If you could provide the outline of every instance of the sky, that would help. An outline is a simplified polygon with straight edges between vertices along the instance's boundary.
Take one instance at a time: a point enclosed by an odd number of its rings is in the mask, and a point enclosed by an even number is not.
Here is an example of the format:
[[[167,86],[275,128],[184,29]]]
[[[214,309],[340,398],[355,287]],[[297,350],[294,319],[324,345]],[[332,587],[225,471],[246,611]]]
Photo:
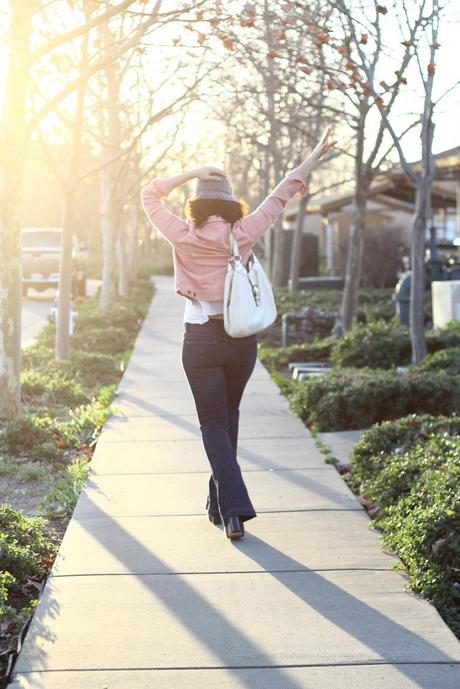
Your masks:
[[[143,60],[145,72],[154,75],[153,82],[161,80],[162,70],[158,57],[167,58],[172,55],[185,58],[190,63],[190,79],[196,67],[193,58],[187,55],[187,46],[192,46],[196,55],[200,55],[200,48],[196,44],[193,34],[175,26],[163,28],[152,33],[145,41],[146,54]],[[442,22],[440,39],[441,48],[437,53],[437,62],[435,86],[435,99],[460,79],[460,54],[459,27],[460,9],[456,3],[452,1],[448,21]],[[222,125],[214,121],[207,102],[193,104],[188,113],[183,125],[183,139],[193,140],[199,130],[203,138],[211,141],[208,150],[201,150],[207,164],[223,165],[225,153],[222,147],[216,150],[216,142],[222,140]],[[460,112],[460,91],[458,87],[437,106],[435,136],[433,149],[436,153],[459,144],[458,123]],[[420,101],[420,84],[415,88],[411,85],[419,82],[414,70],[405,93],[406,97],[400,101],[399,110],[396,114],[396,122],[402,127],[404,122],[409,122],[406,112],[411,110],[419,113]],[[387,25],[393,22],[392,34],[394,38],[394,45],[388,56],[388,73],[392,73],[392,54],[397,55],[400,36],[391,11],[390,11],[384,18]],[[2,40],[0,44],[0,106],[1,108],[7,57],[7,42]],[[419,155],[418,133],[414,133],[408,137],[405,149],[409,159],[417,159]],[[155,103],[157,108],[169,101],[180,85],[165,87],[157,97]],[[225,60],[229,55],[218,38],[214,37],[209,40],[215,58],[220,56]],[[6,0],[0,0],[0,26],[3,35],[7,35],[7,18],[5,14],[8,4]],[[226,8],[231,8],[236,16],[246,3],[238,0],[229,0],[226,4]],[[163,5],[165,10],[173,9],[183,4],[174,0],[168,0]],[[180,36],[180,45],[172,46],[172,38]],[[67,0],[57,0],[62,3],[61,9],[68,6]],[[261,2],[255,2],[256,9]]]

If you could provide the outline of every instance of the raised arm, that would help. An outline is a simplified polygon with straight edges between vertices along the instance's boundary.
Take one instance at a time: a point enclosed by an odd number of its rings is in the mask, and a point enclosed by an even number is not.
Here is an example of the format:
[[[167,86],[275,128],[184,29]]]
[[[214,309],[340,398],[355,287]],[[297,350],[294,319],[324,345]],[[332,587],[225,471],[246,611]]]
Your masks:
[[[188,224],[186,220],[181,218],[170,211],[163,204],[162,198],[168,195],[176,187],[196,177],[203,179],[212,179],[215,174],[225,174],[221,169],[213,167],[206,167],[191,170],[169,178],[156,178],[146,186],[142,188],[140,194],[143,207],[146,214],[152,223],[158,230],[172,245],[179,240],[188,229]]]
[[[311,172],[316,166],[320,157],[337,142],[331,140],[332,128],[327,128],[324,133],[319,143],[300,165],[287,174],[284,178],[264,200],[257,209],[243,218],[240,224],[245,238],[252,242],[256,241],[272,224],[279,215],[288,201],[298,192],[301,196],[307,196],[307,181]]]

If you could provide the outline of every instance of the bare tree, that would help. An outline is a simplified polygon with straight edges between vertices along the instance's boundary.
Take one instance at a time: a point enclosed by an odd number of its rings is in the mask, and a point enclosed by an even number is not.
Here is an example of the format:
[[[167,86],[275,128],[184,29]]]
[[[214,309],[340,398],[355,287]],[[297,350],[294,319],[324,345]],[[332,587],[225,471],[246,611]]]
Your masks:
[[[26,96],[29,84],[29,71],[30,37],[32,30],[32,19],[39,3],[28,2],[24,3],[20,0],[11,0],[10,5],[11,20],[8,65],[1,132],[2,137],[0,155],[1,172],[0,223],[0,415],[10,417],[18,416],[21,408],[19,383],[20,358],[21,258],[21,238],[17,210],[19,204],[27,143],[26,130]]]
[[[218,118],[226,125],[228,132],[234,130],[238,144],[238,159],[244,158],[244,178],[248,184],[250,179],[259,189],[259,200],[266,196],[296,161],[300,162],[308,146],[317,140],[321,131],[339,114],[327,109],[322,94],[324,87],[324,74],[316,70],[310,56],[314,47],[314,38],[306,27],[318,21],[324,9],[321,0],[312,4],[288,3],[281,5],[270,0],[258,4],[246,2],[238,19],[232,16],[232,7],[221,8],[213,31],[230,55],[215,78],[216,96],[222,90],[219,83],[225,83],[225,96],[214,105]],[[262,238],[266,268],[275,287],[281,284],[285,259],[284,255],[285,235],[281,216]],[[292,256],[291,278],[296,285],[301,257],[300,247],[303,229],[302,224],[296,233]],[[235,64],[235,70],[228,67]]]
[[[421,82],[423,86],[423,101],[421,115],[418,122],[419,126],[421,150],[421,162],[417,164],[410,164],[401,143],[401,137],[398,133],[389,112],[377,90],[374,80],[363,55],[360,56],[368,81],[370,90],[378,105],[382,123],[390,135],[398,154],[404,172],[414,185],[416,192],[415,209],[411,245],[411,262],[412,270],[410,312],[410,325],[412,349],[412,359],[414,363],[419,361],[427,354],[424,318],[425,265],[424,261],[426,230],[432,216],[431,199],[435,167],[432,148],[435,127],[433,117],[435,105],[433,101],[433,92],[436,69],[436,53],[441,47],[438,41],[442,11],[446,8],[437,0],[424,0],[420,4],[420,10],[415,22],[411,21],[410,11],[407,1],[403,2],[405,25],[410,37],[406,42],[409,49],[415,54]],[[415,25],[421,30],[417,33],[411,28]],[[457,81],[453,86],[459,85]]]
[[[77,196],[78,170],[80,156],[84,111],[84,105],[86,86],[85,81],[78,86],[75,113],[75,120],[72,135],[72,142],[64,200],[64,209],[62,223],[63,230],[59,276],[59,292],[56,326],[55,353],[56,359],[67,359],[69,351],[69,336],[70,302],[72,284],[72,249],[75,226],[75,209]],[[84,33],[82,39],[80,66],[80,74],[87,70],[89,62],[88,46],[89,40],[89,33]],[[85,11],[87,24],[91,17],[92,8],[90,4]]]
[[[335,334],[340,335],[354,326],[358,305],[358,290],[361,278],[368,191],[373,180],[388,162],[388,157],[393,147],[385,142],[385,126],[382,121],[376,128],[372,120],[373,115],[383,101],[383,95],[374,93],[371,84],[381,72],[387,58],[385,39],[388,33],[383,22],[388,9],[374,0],[372,9],[363,6],[360,0],[330,0],[331,13],[328,22],[316,26],[317,45],[321,58],[321,67],[328,76],[327,86],[330,92],[341,91],[345,97],[346,110],[352,115],[353,121],[351,127],[355,135],[354,158],[354,192],[352,216],[349,233],[345,283],[339,315],[335,327]],[[384,107],[388,113],[394,108],[402,86],[407,83],[406,74],[412,55],[408,42],[405,46],[396,73],[396,78],[391,85],[381,80],[383,93],[387,99]],[[423,10],[421,9],[409,28],[409,41],[413,41],[418,29]],[[413,124],[399,135],[404,136]]]
[[[24,163],[30,135],[45,116],[54,110],[64,99],[101,68],[116,58],[119,46],[100,62],[96,61],[74,80],[70,82],[28,117],[27,98],[30,89],[31,71],[34,64],[56,48],[82,36],[97,25],[129,7],[135,0],[125,0],[81,26],[51,40],[32,51],[31,46],[33,19],[42,8],[41,0],[9,0],[10,33],[7,76],[5,88],[0,151],[1,206],[0,229],[0,416],[17,417],[21,412],[19,380],[21,345],[20,317],[21,301],[21,248],[18,210],[23,180]],[[130,41],[137,41],[139,36],[134,34]],[[121,49],[126,49],[126,43]]]

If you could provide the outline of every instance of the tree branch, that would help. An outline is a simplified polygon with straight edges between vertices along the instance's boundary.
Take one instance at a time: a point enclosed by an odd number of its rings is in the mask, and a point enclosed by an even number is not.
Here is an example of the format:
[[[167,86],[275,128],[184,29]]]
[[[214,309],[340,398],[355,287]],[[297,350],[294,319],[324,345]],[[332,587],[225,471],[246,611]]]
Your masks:
[[[152,14],[135,32],[130,40],[120,45],[117,49],[112,51],[108,56],[92,66],[69,84],[58,94],[53,98],[37,113],[32,116],[27,126],[29,134],[34,130],[38,123],[64,99],[84,82],[96,73],[114,61],[130,48],[138,43],[141,37],[152,24],[156,21],[158,14],[158,10],[161,4],[162,0],[156,0],[156,8]]]

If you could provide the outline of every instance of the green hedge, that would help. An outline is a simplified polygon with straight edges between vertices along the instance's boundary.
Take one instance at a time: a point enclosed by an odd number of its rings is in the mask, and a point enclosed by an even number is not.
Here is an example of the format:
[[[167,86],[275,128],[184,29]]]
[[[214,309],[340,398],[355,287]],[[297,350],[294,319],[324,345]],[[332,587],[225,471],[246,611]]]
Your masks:
[[[351,456],[350,474],[347,480],[353,489],[369,501],[374,519],[372,524],[383,531],[383,543],[401,558],[410,573],[412,589],[421,594],[436,605],[443,617],[456,634],[460,635],[460,593],[458,589],[458,574],[460,553],[460,417],[416,416],[412,415],[397,421],[378,424],[367,432],[356,446]]]
[[[450,436],[460,436],[460,417],[454,416],[433,415],[424,414],[420,415],[412,414],[394,421],[386,421],[378,423],[365,433],[355,447],[351,456],[352,471],[349,480],[351,486],[356,492],[366,493],[366,482],[379,475],[385,464],[389,455],[395,452],[400,453],[409,451],[419,443],[424,441],[431,437]]]
[[[116,355],[126,351],[132,344],[132,334],[120,327],[107,327],[103,329],[97,328],[92,328],[76,329],[70,342],[70,347],[72,354],[77,351],[88,351],[93,353],[97,352]]]
[[[460,383],[457,378],[442,372],[435,372],[401,374],[377,369],[343,369],[338,371],[334,370],[323,376],[299,382],[290,397],[292,409],[309,425],[320,431],[332,431],[365,428],[379,421],[395,419],[411,413],[446,414],[456,413],[460,408]]]
[[[25,515],[6,504],[0,504],[0,621],[7,620],[14,624],[17,632],[30,615],[35,605],[36,589],[27,585],[29,577],[43,578],[47,573],[57,551],[57,545],[50,541],[46,534],[46,522],[42,517]],[[18,600],[22,601],[21,607],[18,611]]]
[[[57,405],[74,406],[90,401],[90,397],[83,389],[81,384],[70,378],[64,377],[51,371],[47,373],[42,371],[34,370],[26,370],[21,372],[20,376],[21,392],[23,400],[29,403],[39,401],[43,404],[55,406]]]
[[[77,351],[71,352],[70,360],[76,375],[82,382],[85,386],[93,386],[96,380],[97,385],[110,385],[118,382],[121,374],[124,369],[123,358],[98,352]]]
[[[411,343],[408,329],[381,322],[373,322],[365,325],[358,325],[339,339],[326,339],[292,345],[288,347],[259,347],[259,358],[269,370],[280,370],[287,367],[288,363],[294,361],[307,361],[330,360],[335,366],[345,368],[364,368],[389,369],[399,366],[409,366],[411,361]],[[430,354],[415,368],[420,371],[431,370],[449,370],[453,372],[460,372],[460,323],[454,322],[440,332],[428,331],[427,336],[427,347]]]
[[[331,354],[332,361],[338,366],[347,367],[392,368],[401,365],[409,365],[411,360],[411,343],[409,330],[403,327],[399,327],[383,322],[374,322],[357,326],[336,341]],[[433,353],[447,348],[460,347],[460,322],[453,322],[440,332],[432,331],[427,332],[426,336],[428,353]]]
[[[455,633],[460,637],[460,595],[459,584],[460,544],[460,438],[436,438],[418,446],[403,456],[396,455],[382,475],[380,481],[381,486],[386,493],[393,489],[394,504],[383,509],[374,524],[383,531],[383,543],[402,559],[411,576],[411,588],[432,602]],[[405,484],[399,479],[401,472],[405,472],[411,479]],[[399,487],[405,489],[406,493],[396,497]]]
[[[454,375],[460,374],[460,346],[455,347],[451,347],[437,351],[432,354],[427,355],[421,362],[412,368],[421,372],[426,371],[437,371],[439,370],[448,372]]]
[[[345,334],[336,342],[331,355],[332,360],[337,366],[349,367],[391,368],[395,366],[408,364],[411,359],[411,343],[408,328],[395,327],[383,322],[374,322],[370,324],[357,326]]]

